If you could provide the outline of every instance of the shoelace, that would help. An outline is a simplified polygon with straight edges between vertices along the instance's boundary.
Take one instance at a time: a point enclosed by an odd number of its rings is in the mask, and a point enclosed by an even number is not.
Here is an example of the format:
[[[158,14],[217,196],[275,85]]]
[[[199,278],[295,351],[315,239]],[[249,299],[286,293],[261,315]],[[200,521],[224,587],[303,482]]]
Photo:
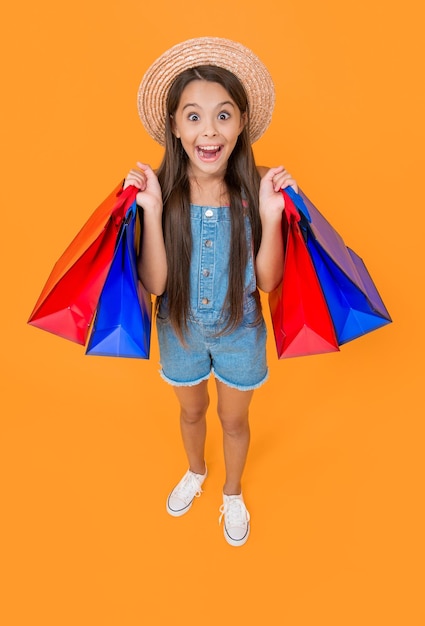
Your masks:
[[[250,515],[243,501],[239,497],[234,499],[228,500],[221,506],[219,510],[221,514],[219,518],[219,526],[221,522],[224,515],[227,528],[236,527],[241,527],[248,523],[250,519]]]
[[[174,489],[173,494],[176,497],[187,503],[193,499],[193,497],[200,497],[202,490],[197,479],[193,473],[188,472],[183,478],[179,485]]]

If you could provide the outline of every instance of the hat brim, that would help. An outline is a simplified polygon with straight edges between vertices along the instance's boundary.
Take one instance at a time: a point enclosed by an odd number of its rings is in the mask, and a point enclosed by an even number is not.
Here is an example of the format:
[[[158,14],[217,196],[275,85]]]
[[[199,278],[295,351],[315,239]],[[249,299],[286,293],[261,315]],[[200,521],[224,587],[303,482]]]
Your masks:
[[[159,57],[146,72],[140,84],[137,97],[137,105],[140,118],[147,132],[162,146],[165,142],[166,103],[169,89],[177,76],[185,70],[202,65],[211,65],[223,68],[233,73],[241,82],[246,92],[248,100],[250,139],[252,144],[261,137],[270,123],[275,101],[275,92],[272,79],[266,67],[253,52],[241,44],[230,40],[214,37],[206,37],[187,40],[172,47]]]

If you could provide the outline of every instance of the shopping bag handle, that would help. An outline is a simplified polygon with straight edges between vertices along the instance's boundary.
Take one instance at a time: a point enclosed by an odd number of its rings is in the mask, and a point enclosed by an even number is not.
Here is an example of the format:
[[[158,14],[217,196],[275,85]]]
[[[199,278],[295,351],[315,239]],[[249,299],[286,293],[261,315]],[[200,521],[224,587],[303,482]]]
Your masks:
[[[119,189],[116,195],[120,202],[120,204],[125,202],[130,199],[133,204],[134,199],[135,200],[137,193],[141,190],[132,185],[127,186],[129,187]]]
[[[280,189],[281,192],[284,199],[284,213],[288,223],[291,223],[292,221],[299,222],[301,218],[299,213],[286,189]]]
[[[121,213],[120,209],[121,209],[124,205],[127,209],[125,213],[125,217],[129,216],[131,212],[134,214],[136,210],[136,198],[137,194],[140,190],[134,186],[131,185],[124,189],[123,188],[119,189],[116,195],[117,199],[112,214]],[[121,222],[121,217],[118,221]]]
[[[302,196],[289,186],[289,187],[281,190],[283,195],[286,201],[285,194],[289,197],[292,202],[285,202],[285,208],[287,204],[293,205],[288,208],[287,216],[289,220],[289,214],[297,216],[297,221],[300,221],[300,217],[299,212],[306,218],[308,222],[311,222],[311,217]]]

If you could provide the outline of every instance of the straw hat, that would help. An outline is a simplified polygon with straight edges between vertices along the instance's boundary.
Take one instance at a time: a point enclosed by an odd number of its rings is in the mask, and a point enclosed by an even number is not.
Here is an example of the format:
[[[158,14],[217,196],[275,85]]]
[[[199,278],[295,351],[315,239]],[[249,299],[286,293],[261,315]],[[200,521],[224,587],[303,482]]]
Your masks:
[[[250,138],[252,143],[259,139],[270,123],[275,99],[274,85],[266,67],[253,52],[241,44],[230,40],[214,37],[202,37],[188,40],[178,44],[168,50],[157,59],[145,73],[138,90],[138,112],[145,129],[159,144],[164,145],[165,139],[166,102],[169,90],[175,78],[184,70],[202,65],[214,65],[230,71],[240,80],[247,94],[249,110]]]

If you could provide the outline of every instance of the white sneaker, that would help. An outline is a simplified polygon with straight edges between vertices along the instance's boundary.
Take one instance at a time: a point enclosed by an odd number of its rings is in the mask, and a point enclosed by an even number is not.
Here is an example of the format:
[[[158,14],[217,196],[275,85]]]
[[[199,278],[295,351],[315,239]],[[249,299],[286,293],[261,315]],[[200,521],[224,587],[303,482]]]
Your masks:
[[[220,512],[219,525],[224,517],[224,524],[223,528],[226,541],[233,546],[242,546],[247,540],[250,533],[250,515],[246,508],[242,495],[232,495],[230,496],[223,494],[223,504],[220,508]]]
[[[204,474],[197,474],[189,470],[186,473],[169,495],[167,501],[166,508],[168,513],[175,517],[183,516],[191,507],[195,497],[200,497],[202,490],[202,485],[207,475],[207,467]]]

